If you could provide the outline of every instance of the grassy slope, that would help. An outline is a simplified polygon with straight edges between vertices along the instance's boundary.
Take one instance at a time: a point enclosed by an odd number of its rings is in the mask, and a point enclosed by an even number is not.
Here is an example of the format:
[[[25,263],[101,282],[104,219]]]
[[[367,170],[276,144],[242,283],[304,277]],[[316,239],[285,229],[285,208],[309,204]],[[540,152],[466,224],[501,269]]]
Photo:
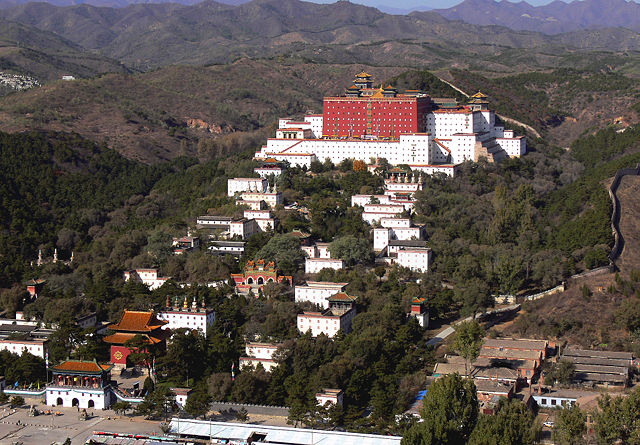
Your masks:
[[[215,134],[205,130],[187,128],[187,119],[200,119],[226,133],[237,131],[252,132],[261,128],[274,125],[278,117],[303,113],[309,110],[321,111],[321,101],[324,93],[338,93],[351,81],[354,73],[365,68],[380,80],[402,72],[403,68],[375,68],[361,65],[351,66],[317,65],[313,64],[281,65],[274,61],[258,61],[242,60],[232,64],[206,67],[183,67],[173,66],[140,75],[106,75],[95,79],[72,82],[56,82],[35,90],[14,94],[0,99],[0,130],[17,131],[38,128],[75,132],[97,141],[104,141],[128,157],[146,162],[153,162],[186,154],[197,155],[198,140],[214,138]]]

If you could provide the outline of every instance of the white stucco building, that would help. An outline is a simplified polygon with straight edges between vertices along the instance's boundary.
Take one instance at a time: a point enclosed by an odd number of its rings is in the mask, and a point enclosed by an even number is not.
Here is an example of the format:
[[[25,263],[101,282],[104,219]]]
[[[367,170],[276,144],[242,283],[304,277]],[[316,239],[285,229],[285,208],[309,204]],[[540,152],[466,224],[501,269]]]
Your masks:
[[[137,269],[129,271],[125,271],[123,277],[125,281],[132,280],[141,282],[148,286],[150,290],[154,290],[158,288],[164,284],[171,277],[159,277],[158,269],[150,268],[146,269]]]
[[[344,291],[348,283],[319,282],[311,281],[307,281],[305,285],[295,286],[294,290],[295,296],[295,301],[299,303],[304,302],[309,302],[317,305],[325,309],[329,308],[328,298],[336,294]]]
[[[234,196],[238,193],[241,193],[247,191],[266,192],[268,185],[268,180],[265,178],[233,178],[228,180],[228,186],[227,194],[230,198]]]
[[[323,258],[305,258],[305,273],[310,274],[319,272],[323,269],[328,268],[336,270],[340,270],[344,268],[344,263],[341,259]]]
[[[431,262],[431,248],[416,247],[414,248],[406,248],[402,249],[397,252],[397,263],[401,266],[406,267],[414,271],[423,272],[428,272]]]
[[[198,331],[205,337],[208,329],[215,321],[215,310],[204,308],[204,303],[200,306],[196,303],[195,296],[190,306],[185,296],[182,306],[180,306],[177,296],[172,306],[168,296],[165,308],[157,312],[157,319],[168,322],[161,329],[175,330],[183,328]]]
[[[70,407],[76,406],[80,409],[92,409],[99,410],[108,408],[114,403],[116,398],[110,385],[110,372],[114,365],[109,364],[100,364],[94,361],[83,361],[69,360],[49,369],[53,375],[51,383],[47,385],[45,393],[46,404],[53,407],[57,406]]]
[[[356,298],[348,295],[343,291],[328,298],[329,308],[321,312],[307,311],[297,315],[297,326],[300,333],[305,333],[309,330],[314,338],[322,333],[331,338],[333,337],[341,330],[346,333],[351,332],[353,319],[356,314],[356,309],[355,304]]]
[[[252,342],[247,342],[245,346],[245,356],[239,358],[239,363],[241,368],[247,366],[255,368],[260,363],[266,371],[269,372],[277,365],[273,357],[274,354],[281,345],[276,343]]]
[[[412,223],[410,218],[382,218],[378,221],[381,227],[375,227],[373,230],[373,250],[378,252],[384,250],[392,240],[419,240],[423,239],[424,232],[422,226],[414,226]]]
[[[8,339],[0,339],[0,350],[5,350],[15,354],[22,355],[25,351],[33,355],[44,359],[47,349],[48,339],[38,339],[32,338],[20,340],[20,339]]]
[[[316,393],[316,398],[318,405],[323,406],[329,403],[331,403],[337,406],[343,406],[343,391],[339,389],[324,388],[320,392]]]

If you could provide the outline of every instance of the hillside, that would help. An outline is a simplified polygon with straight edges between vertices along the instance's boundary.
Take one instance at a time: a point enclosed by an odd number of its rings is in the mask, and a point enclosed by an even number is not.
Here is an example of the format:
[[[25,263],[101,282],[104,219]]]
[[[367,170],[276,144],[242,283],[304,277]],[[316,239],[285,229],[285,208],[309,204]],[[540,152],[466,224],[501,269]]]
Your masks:
[[[170,67],[147,73],[134,75],[112,74],[93,79],[51,83],[37,89],[14,94],[0,99],[0,131],[20,131],[38,128],[49,130],[75,132],[95,141],[103,141],[129,158],[149,163],[185,155],[207,158],[212,150],[220,150],[205,141],[219,140],[221,135],[230,135],[224,142],[230,151],[238,150],[241,139],[248,145],[241,148],[256,148],[271,132],[252,135],[256,130],[273,126],[278,117],[303,113],[309,110],[320,111],[324,93],[338,94],[351,81],[355,72],[365,68],[381,81],[405,70],[399,67],[385,68],[364,66],[310,65],[281,65],[274,61],[253,61],[244,59],[232,64],[203,67]]]
[[[422,66],[456,62],[468,66],[483,56],[497,56],[507,48],[526,49],[540,56],[523,55],[522,66],[535,59],[537,64],[567,50],[606,49],[612,51],[626,51],[640,48],[640,39],[635,32],[611,28],[595,31],[581,31],[552,37],[531,31],[512,31],[505,27],[472,25],[448,20],[433,12],[417,12],[406,16],[385,14],[376,9],[347,2],[320,4],[291,0],[255,0],[235,6],[208,1],[190,6],[169,3],[157,4],[136,4],[121,8],[101,8],[85,4],[67,7],[58,7],[45,3],[29,3],[0,11],[2,17],[58,34],[84,47],[121,61],[137,70],[177,63],[202,65],[229,62],[241,57],[288,57],[292,54],[318,63],[367,63],[380,65],[399,64],[407,66]],[[518,69],[509,61],[496,57],[493,62],[497,71]]]
[[[93,77],[99,74],[109,72],[126,72],[130,71],[118,62],[95,53],[89,52],[72,42],[51,32],[43,31],[27,25],[0,19],[0,71],[28,75],[36,78],[41,82],[59,79],[64,75],[72,75],[76,77]]]
[[[623,27],[637,32],[640,31],[640,4],[633,1],[619,0],[591,0],[575,1],[569,3],[557,0],[545,5],[533,6],[526,2],[499,2],[492,0],[466,0],[448,9],[438,9],[433,11],[450,20],[458,20],[479,25],[497,25],[506,26],[515,30],[525,30],[538,31],[548,34],[556,34],[584,29],[591,29],[611,27]]]

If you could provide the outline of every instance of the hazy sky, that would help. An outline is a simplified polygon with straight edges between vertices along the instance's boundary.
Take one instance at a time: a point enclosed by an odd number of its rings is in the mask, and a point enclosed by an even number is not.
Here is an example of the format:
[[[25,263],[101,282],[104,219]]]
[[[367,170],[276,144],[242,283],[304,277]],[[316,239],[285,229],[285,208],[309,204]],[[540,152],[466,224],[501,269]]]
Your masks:
[[[357,3],[378,8],[379,9],[388,11],[395,10],[399,12],[414,9],[424,10],[442,8],[448,8],[463,1],[461,0],[349,0],[353,3]],[[530,4],[536,6],[547,4],[553,0],[526,0]],[[336,0],[307,0],[319,3],[332,3]]]

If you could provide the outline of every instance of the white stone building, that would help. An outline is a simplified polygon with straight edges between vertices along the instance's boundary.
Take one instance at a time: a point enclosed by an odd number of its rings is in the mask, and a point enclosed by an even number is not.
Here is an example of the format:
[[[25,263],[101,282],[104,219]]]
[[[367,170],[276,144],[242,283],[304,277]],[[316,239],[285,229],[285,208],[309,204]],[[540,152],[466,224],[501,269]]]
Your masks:
[[[310,274],[319,272],[323,269],[328,268],[336,270],[340,270],[344,268],[344,264],[343,260],[339,259],[325,258],[305,258],[305,273]]]
[[[158,277],[158,269],[152,268],[147,269],[137,269],[129,271],[125,271],[123,277],[125,281],[132,280],[141,282],[149,287],[150,290],[154,290],[162,286],[171,277]]]
[[[381,218],[379,222],[381,226],[373,229],[373,245],[374,251],[381,251],[385,249],[392,240],[422,240],[424,235],[422,226],[413,226],[410,218]]]
[[[325,309],[329,308],[328,298],[336,294],[344,291],[348,283],[319,282],[311,281],[307,281],[305,285],[295,286],[294,290],[295,296],[295,301],[299,303],[304,302],[309,302],[317,305]]]
[[[204,308],[204,300],[202,306],[199,307],[194,297],[190,307],[186,296],[181,308],[177,296],[172,306],[170,303],[169,297],[167,297],[166,307],[157,312],[157,319],[168,322],[161,329],[175,330],[183,328],[198,331],[205,337],[208,329],[215,321],[215,310]]]
[[[244,217],[247,219],[254,219],[261,232],[265,232],[271,230],[275,230],[276,220],[273,214],[270,210],[244,210]]]
[[[318,242],[311,245],[304,245],[300,247],[308,258],[313,258],[328,259],[332,257],[330,253],[329,248],[330,243]]]
[[[353,319],[356,315],[355,298],[343,292],[334,295],[328,299],[329,304],[329,308],[321,312],[306,311],[297,315],[297,326],[300,333],[305,333],[309,330],[314,338],[323,333],[332,339],[340,330],[346,333],[351,332]]]
[[[266,178],[233,178],[228,180],[228,189],[227,194],[229,197],[233,197],[238,193],[242,193],[247,191],[264,192],[266,191],[268,186],[268,182]]]
[[[44,359],[47,349],[48,339],[38,339],[32,338],[20,340],[21,339],[10,339],[0,339],[0,350],[5,350],[15,354],[22,355],[25,351],[33,355]]]
[[[315,394],[318,405],[323,406],[329,403],[331,403],[337,406],[343,406],[343,391],[339,389],[332,389],[326,388]]]
[[[347,137],[341,138],[322,138],[323,115],[306,116],[302,122],[289,119],[280,119],[276,137],[267,140],[267,145],[255,154],[257,159],[273,158],[278,161],[288,161],[292,166],[309,167],[312,161],[330,159],[335,165],[348,158],[367,161],[373,158],[385,158],[393,165],[405,164],[416,170],[431,174],[440,172],[453,177],[457,165],[467,160],[477,161],[481,157],[485,157],[490,161],[499,161],[507,156],[516,157],[526,154],[526,139],[495,123],[495,112],[487,108],[486,96],[480,94],[472,96],[469,105],[451,106],[432,101],[432,110],[424,114],[422,126],[426,129],[426,133],[403,133],[396,139],[380,139],[371,134],[368,138]]]
[[[382,220],[380,219],[392,218],[402,214],[405,210],[405,206],[401,204],[367,204],[364,206],[364,210],[362,214],[362,219],[372,225],[376,222]]]
[[[431,262],[431,248],[405,248],[397,251],[397,263],[401,266],[406,267],[414,271],[423,272],[428,272]]]
[[[239,358],[239,363],[241,368],[247,366],[255,368],[260,363],[266,371],[269,372],[278,365],[273,358],[274,354],[281,345],[282,344],[258,342],[247,342],[245,346],[245,356]]]
[[[46,404],[53,407],[58,406],[100,410],[108,408],[114,403],[116,398],[110,385],[110,372],[114,365],[107,364],[98,364],[97,362],[68,360],[49,369],[53,375],[51,383],[47,385],[45,393]]]

